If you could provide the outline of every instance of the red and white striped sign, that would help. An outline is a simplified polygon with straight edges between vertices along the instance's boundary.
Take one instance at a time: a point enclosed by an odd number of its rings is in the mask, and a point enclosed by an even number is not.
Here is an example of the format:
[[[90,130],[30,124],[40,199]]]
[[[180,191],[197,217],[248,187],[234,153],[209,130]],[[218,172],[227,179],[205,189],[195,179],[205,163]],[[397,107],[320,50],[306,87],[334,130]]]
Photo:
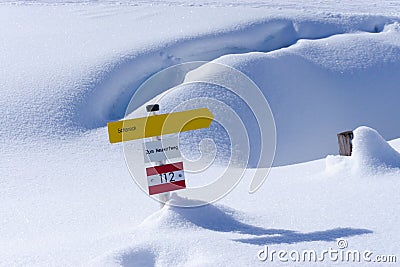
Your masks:
[[[179,162],[175,163],[158,166],[146,168],[147,180],[148,181],[149,193],[150,195],[182,189],[186,188],[184,173],[183,166],[183,162]]]

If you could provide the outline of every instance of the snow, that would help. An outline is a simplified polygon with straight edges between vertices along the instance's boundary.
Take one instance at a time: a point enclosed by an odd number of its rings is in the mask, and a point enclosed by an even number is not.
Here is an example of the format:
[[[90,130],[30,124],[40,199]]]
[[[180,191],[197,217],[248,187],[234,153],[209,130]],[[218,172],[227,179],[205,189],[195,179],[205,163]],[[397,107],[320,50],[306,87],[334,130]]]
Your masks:
[[[215,266],[282,265],[275,262],[259,262],[256,253],[266,245],[275,250],[325,249],[336,246],[336,239],[346,238],[350,249],[371,250],[375,254],[400,255],[399,228],[400,127],[398,123],[399,105],[400,50],[399,7],[396,1],[339,1],[300,2],[291,0],[285,1],[169,1],[1,1],[0,6],[0,130],[2,159],[0,163],[0,266],[74,266],[78,265],[111,266]],[[167,205],[162,209],[133,182],[125,163],[122,145],[109,145],[105,124],[109,121],[123,118],[127,105],[141,83],[156,72],[172,65],[195,60],[209,60],[237,68],[253,80],[267,99],[275,118],[277,137],[277,152],[274,165],[266,181],[255,194],[247,194],[255,169],[247,169],[242,180],[234,190],[218,202],[192,209]],[[175,108],[166,103],[185,101],[195,96],[217,98],[236,112],[247,130],[254,128],[254,121],[241,100],[215,86],[194,87],[186,84],[163,99],[166,112]],[[215,141],[221,165],[229,158],[229,144],[222,129],[215,127],[198,133],[186,133],[187,140],[209,137]],[[354,154],[350,157],[328,156],[337,154],[337,132],[354,129]],[[218,176],[224,166],[214,165],[202,174],[187,173],[188,186],[203,185]],[[142,105],[165,92],[166,88],[162,86],[141,95],[134,114],[144,113]],[[133,161],[139,173],[142,169],[141,142],[132,142]],[[249,139],[251,157],[257,157],[257,135]],[[189,204],[193,201],[175,195],[170,204]],[[194,143],[184,141],[189,152]],[[185,154],[185,161],[198,154]],[[194,70],[192,79],[202,76]],[[331,262],[326,261],[317,265],[330,266]],[[224,120],[222,112],[216,119]]]
[[[396,168],[400,168],[400,154],[393,148],[381,137],[377,131],[368,127],[358,127],[354,132],[354,141],[353,139],[354,150],[352,156],[354,159],[355,163],[358,168],[369,167],[377,167]]]

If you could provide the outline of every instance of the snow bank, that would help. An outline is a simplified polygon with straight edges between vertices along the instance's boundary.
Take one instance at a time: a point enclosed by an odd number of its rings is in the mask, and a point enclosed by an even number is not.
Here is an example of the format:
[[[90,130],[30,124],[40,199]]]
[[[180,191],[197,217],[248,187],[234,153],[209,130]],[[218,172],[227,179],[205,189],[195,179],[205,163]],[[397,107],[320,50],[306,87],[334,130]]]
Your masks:
[[[130,98],[145,79],[156,72],[172,65],[190,61],[205,60],[212,60],[228,54],[239,54],[257,51],[262,52],[267,52],[290,46],[302,39],[317,39],[344,33],[359,31],[372,32],[380,32],[386,24],[395,22],[392,18],[381,16],[341,16],[337,17],[330,15],[322,14],[318,17],[299,16],[295,19],[289,19],[285,16],[273,16],[266,18],[258,18],[258,10],[249,22],[242,18],[239,26],[232,28],[225,25],[226,21],[215,20],[208,33],[193,33],[189,31],[182,37],[175,37],[172,41],[168,41],[161,45],[155,45],[149,49],[118,59],[115,66],[101,77],[94,77],[101,82],[95,85],[96,89],[83,96],[82,105],[76,107],[77,116],[71,119],[82,128],[89,129],[103,126],[110,120],[120,119],[124,114]],[[146,95],[142,95],[143,100],[142,104],[164,91],[155,88]],[[228,8],[226,15],[230,12]]]

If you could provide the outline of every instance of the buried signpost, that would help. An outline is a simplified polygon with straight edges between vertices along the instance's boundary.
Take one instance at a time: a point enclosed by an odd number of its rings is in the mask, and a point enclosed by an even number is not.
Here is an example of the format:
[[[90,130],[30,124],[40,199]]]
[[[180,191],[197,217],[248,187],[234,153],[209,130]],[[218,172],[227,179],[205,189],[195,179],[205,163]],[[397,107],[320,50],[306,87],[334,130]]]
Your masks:
[[[122,142],[124,156],[126,165],[134,182],[148,195],[151,194],[145,168],[183,162],[184,178],[190,179],[188,172],[200,179],[185,181],[186,189],[174,191],[178,197],[173,201],[169,201],[168,205],[180,207],[196,207],[211,203],[225,196],[235,187],[246,174],[250,181],[249,193],[257,192],[268,175],[275,155],[276,139],[276,129],[272,112],[263,93],[251,79],[235,68],[220,63],[204,61],[200,62],[188,62],[171,66],[153,75],[138,87],[126,107],[125,120],[107,124],[111,143]],[[133,118],[131,113],[140,107],[144,109],[143,100],[149,98],[149,94],[159,95],[154,102],[160,101],[163,106],[153,105],[146,107],[149,116],[142,118]],[[151,199],[157,197],[160,202],[166,203],[162,199],[169,192],[151,195]],[[174,134],[208,127],[212,125],[212,130],[199,130],[190,134]],[[179,153],[179,144],[185,144],[185,160]],[[160,113],[168,108],[171,114],[156,114],[160,109]],[[165,182],[165,174],[159,177],[160,184]],[[158,182],[155,175],[150,182]],[[246,172],[250,166],[254,171]],[[183,201],[191,199],[197,201]],[[179,141],[168,140],[173,138]],[[184,141],[182,136],[187,136]],[[128,140],[140,140],[131,142]]]
[[[338,140],[339,150],[339,154],[342,156],[351,156],[352,154],[352,140],[354,136],[353,131],[348,131],[344,132],[337,134]]]
[[[178,160],[181,156],[179,145],[179,140],[176,138],[168,138],[162,139],[160,136],[181,132],[200,129],[209,127],[213,119],[213,115],[208,108],[203,108],[158,115],[156,113],[159,109],[159,105],[149,105],[145,108],[149,111],[151,116],[108,123],[108,130],[110,143],[115,143],[151,137],[153,141],[144,142],[143,146],[144,158],[145,163],[154,165],[147,167],[145,171],[147,178],[148,189],[149,195],[159,194],[161,208],[169,198],[169,192],[172,191],[186,188],[183,164],[182,160]],[[178,159],[173,163],[166,162],[172,159]]]

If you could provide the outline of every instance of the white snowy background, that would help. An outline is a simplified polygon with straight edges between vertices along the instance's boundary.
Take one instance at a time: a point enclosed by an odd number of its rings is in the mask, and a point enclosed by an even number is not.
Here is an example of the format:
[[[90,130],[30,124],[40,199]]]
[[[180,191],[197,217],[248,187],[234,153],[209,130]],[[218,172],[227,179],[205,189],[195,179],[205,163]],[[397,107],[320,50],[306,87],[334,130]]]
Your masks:
[[[394,1],[217,1],[1,1],[0,6],[0,172],[0,265],[5,266],[218,266],[289,265],[293,262],[260,262],[256,253],[266,245],[274,250],[311,249],[321,251],[336,246],[336,239],[345,238],[350,249],[369,250],[378,255],[400,255],[399,227],[400,145],[400,134],[400,1]],[[212,60],[235,67],[250,77],[260,88],[269,102],[276,121],[278,143],[274,167],[263,186],[254,194],[247,193],[250,180],[247,176],[229,195],[216,203],[195,209],[162,208],[139,189],[133,181],[126,166],[121,144],[109,145],[106,122],[123,118],[128,103],[139,84],[158,71],[175,64],[196,60]],[[355,129],[353,157],[337,157],[337,132]],[[143,103],[157,96],[158,92],[149,92]],[[206,175],[217,173],[220,167],[214,166]],[[188,173],[188,181],[202,178]],[[142,150],[138,145],[138,162],[142,160]],[[213,98],[213,90],[200,92]],[[333,265],[329,260],[315,265]],[[227,101],[235,110],[235,101]],[[176,198],[172,201],[189,201]]]

